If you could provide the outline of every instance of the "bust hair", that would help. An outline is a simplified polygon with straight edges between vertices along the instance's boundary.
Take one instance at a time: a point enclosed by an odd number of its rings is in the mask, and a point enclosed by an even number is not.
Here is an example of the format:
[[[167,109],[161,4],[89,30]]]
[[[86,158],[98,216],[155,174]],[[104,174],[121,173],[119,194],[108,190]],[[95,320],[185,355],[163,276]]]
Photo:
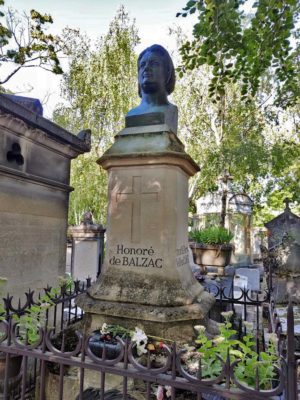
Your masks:
[[[165,73],[165,85],[166,91],[169,95],[174,91],[175,83],[175,71],[174,67],[173,62],[168,52],[165,48],[160,45],[154,44],[141,52],[138,58],[137,65],[139,70],[140,61],[145,54],[149,52],[150,53],[154,53],[161,57],[163,60],[164,67]],[[139,83],[138,85],[138,93],[141,98],[141,88]]]

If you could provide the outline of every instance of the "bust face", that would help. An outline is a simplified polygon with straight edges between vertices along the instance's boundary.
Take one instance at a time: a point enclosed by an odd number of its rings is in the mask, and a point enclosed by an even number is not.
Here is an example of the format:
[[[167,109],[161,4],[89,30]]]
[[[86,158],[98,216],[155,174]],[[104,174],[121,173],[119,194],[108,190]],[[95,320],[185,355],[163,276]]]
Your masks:
[[[158,54],[150,52],[146,52],[142,58],[139,63],[138,78],[140,86],[141,86],[142,92],[147,93],[154,93],[160,91],[166,91],[165,86],[165,74],[163,60]]]

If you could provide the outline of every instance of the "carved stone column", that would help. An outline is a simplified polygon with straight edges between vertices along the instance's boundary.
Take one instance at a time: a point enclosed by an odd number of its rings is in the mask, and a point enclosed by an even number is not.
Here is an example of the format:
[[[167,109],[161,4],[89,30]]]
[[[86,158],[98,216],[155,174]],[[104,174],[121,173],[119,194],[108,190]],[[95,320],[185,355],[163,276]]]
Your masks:
[[[103,322],[115,323],[132,328],[139,325],[149,334],[180,340],[193,335],[193,326],[205,318],[214,300],[194,278],[189,264],[188,247],[188,179],[200,169],[188,154],[184,152],[184,147],[176,135],[169,130],[166,125],[152,125],[148,126],[126,128],[117,136],[114,144],[97,162],[108,171],[109,181],[108,194],[109,198],[107,228],[106,256],[100,277],[86,295],[82,296],[78,303],[86,312],[86,325],[89,330],[99,327]]]

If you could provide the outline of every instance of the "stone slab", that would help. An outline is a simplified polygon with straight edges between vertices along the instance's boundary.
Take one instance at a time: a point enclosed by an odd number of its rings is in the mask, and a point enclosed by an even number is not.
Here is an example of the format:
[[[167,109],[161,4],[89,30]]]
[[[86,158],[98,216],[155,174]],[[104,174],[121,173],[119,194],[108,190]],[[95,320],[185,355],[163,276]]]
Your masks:
[[[204,292],[202,297],[199,302],[184,306],[162,307],[151,305],[145,305],[130,303],[125,303],[110,301],[95,300],[91,296],[84,294],[78,297],[76,303],[87,312],[94,314],[104,315],[108,316],[113,315],[116,317],[140,320],[144,320],[152,322],[162,322],[160,323],[202,319],[205,317],[203,310],[213,305],[214,301],[213,297],[206,292]]]
[[[237,268],[235,274],[239,276],[244,276],[248,278],[248,282],[249,288],[250,289],[254,291],[259,291],[260,289],[260,273],[258,269],[250,268]]]
[[[8,289],[11,295],[22,295],[30,288],[39,291],[48,285],[56,285],[58,276],[64,275],[65,268],[66,236],[67,223],[66,218],[68,203],[68,193],[48,188],[42,185],[32,184],[4,177],[0,175],[0,265],[1,275],[8,279]]]
[[[78,280],[84,281],[88,277],[92,278],[92,281],[95,281],[98,275],[99,269],[99,263],[100,245],[97,241],[93,240],[73,240],[73,258],[72,275],[73,279]]]

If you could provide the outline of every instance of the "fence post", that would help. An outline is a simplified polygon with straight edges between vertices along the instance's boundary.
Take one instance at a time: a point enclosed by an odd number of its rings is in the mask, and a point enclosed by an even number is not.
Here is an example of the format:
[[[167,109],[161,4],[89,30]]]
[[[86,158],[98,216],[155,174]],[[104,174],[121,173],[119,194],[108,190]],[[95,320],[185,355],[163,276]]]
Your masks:
[[[294,325],[294,317],[293,306],[290,298],[289,303],[287,310],[287,396],[287,400],[297,400],[297,375],[295,353]]]

